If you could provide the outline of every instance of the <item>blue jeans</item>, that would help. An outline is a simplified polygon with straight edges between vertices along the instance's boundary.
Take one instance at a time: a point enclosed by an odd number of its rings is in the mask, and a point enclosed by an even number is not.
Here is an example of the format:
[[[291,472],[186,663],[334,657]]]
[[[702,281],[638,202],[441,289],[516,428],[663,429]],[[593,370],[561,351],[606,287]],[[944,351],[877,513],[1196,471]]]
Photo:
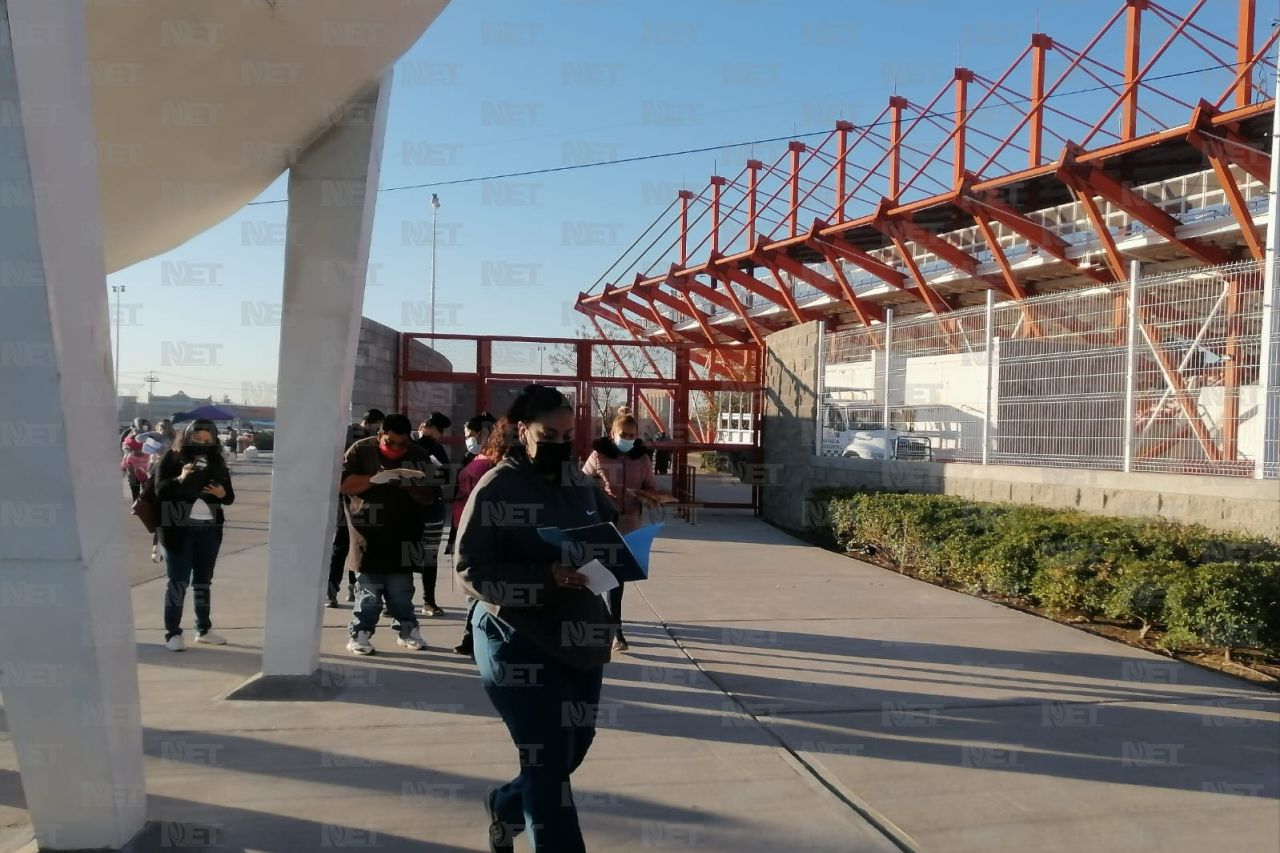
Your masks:
[[[168,579],[164,608],[165,640],[182,633],[181,624],[186,593],[189,586],[194,587],[194,606],[197,632],[202,635],[212,628],[210,616],[211,604],[210,597],[211,581],[222,538],[222,530],[213,522],[199,523],[194,522],[183,527],[182,545],[176,549],[163,548]]]
[[[528,829],[534,853],[585,853],[569,776],[583,761],[595,735],[595,720],[601,692],[603,666],[584,671],[567,667],[525,641],[480,605],[472,613],[475,657],[485,691],[502,718],[519,753],[520,774],[496,790],[494,804],[497,817],[515,830]]]
[[[412,602],[414,591],[413,575],[408,573],[386,574],[370,574],[361,572],[356,575],[355,601],[349,626],[349,636],[354,637],[361,632],[373,635],[384,608],[392,617],[401,637],[406,636],[418,625]]]

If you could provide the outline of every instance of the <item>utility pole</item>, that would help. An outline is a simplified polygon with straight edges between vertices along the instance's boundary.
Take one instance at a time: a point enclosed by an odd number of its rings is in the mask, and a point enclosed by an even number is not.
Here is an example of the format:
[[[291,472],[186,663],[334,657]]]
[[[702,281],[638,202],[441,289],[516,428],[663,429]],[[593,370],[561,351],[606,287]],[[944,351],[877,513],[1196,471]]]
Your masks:
[[[436,267],[437,245],[437,228],[438,212],[440,208],[440,202],[437,194],[433,192],[431,196],[432,216],[432,242],[431,265],[431,288],[430,309],[431,313],[430,326],[430,331],[432,338],[432,349],[436,346],[434,339],[436,331]]]
[[[154,395],[154,385],[160,381],[158,376],[153,371],[149,371],[142,381],[148,384],[148,401],[147,405],[148,419],[154,426],[154,413],[152,409],[152,402]]]

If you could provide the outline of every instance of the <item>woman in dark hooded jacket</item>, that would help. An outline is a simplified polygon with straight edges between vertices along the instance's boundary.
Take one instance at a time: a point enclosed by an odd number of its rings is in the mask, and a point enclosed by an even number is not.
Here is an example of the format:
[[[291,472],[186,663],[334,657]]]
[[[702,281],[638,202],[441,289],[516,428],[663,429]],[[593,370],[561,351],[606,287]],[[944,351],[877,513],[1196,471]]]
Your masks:
[[[473,615],[475,657],[487,695],[503,719],[519,754],[520,775],[488,794],[490,850],[513,851],[514,836],[527,828],[535,853],[583,853],[585,848],[570,788],[570,775],[582,762],[593,739],[605,662],[609,660],[614,624],[601,597],[585,587],[586,577],[562,561],[561,550],[540,537],[539,527],[567,529],[613,520],[612,509],[571,457],[575,410],[559,390],[532,384],[523,390],[496,429],[507,437],[505,457],[477,483],[463,510],[458,541],[457,568],[465,591],[480,602]]]
[[[216,426],[211,420],[198,419],[190,423],[152,472],[159,509],[159,534],[168,576],[164,612],[166,647],[175,652],[185,650],[181,624],[186,593],[189,586],[194,586],[197,643],[221,645],[227,641],[212,631],[210,589],[215,564],[223,537],[224,507],[233,503],[235,496],[229,468],[224,460],[218,443]]]

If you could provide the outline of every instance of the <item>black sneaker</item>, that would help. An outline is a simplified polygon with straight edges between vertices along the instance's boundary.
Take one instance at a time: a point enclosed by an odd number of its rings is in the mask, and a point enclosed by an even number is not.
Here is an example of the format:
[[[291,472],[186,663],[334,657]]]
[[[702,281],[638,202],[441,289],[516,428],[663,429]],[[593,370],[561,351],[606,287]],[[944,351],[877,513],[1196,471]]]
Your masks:
[[[354,603],[355,599],[354,589],[348,587],[346,598],[346,603]]]
[[[338,608],[339,604],[336,595],[331,594],[327,596],[326,608]]]
[[[488,793],[485,800],[486,810],[489,820],[489,847],[490,853],[514,853],[514,840],[515,834],[510,827],[497,816],[494,803],[497,792],[496,788]]]
[[[469,657],[474,658],[474,648],[472,640],[468,637],[459,644],[453,647],[453,651],[457,654]]]

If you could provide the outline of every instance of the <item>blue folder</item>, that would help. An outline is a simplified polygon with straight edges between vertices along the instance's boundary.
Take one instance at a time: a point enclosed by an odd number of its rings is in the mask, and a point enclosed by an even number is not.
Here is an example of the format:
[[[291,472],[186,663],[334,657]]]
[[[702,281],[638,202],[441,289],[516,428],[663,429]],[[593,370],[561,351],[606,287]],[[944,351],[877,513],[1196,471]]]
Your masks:
[[[547,542],[561,549],[566,561],[575,567],[584,565],[592,560],[598,560],[621,581],[630,582],[648,579],[651,544],[662,525],[651,525],[623,535],[612,522],[571,529],[539,528],[537,533]]]

